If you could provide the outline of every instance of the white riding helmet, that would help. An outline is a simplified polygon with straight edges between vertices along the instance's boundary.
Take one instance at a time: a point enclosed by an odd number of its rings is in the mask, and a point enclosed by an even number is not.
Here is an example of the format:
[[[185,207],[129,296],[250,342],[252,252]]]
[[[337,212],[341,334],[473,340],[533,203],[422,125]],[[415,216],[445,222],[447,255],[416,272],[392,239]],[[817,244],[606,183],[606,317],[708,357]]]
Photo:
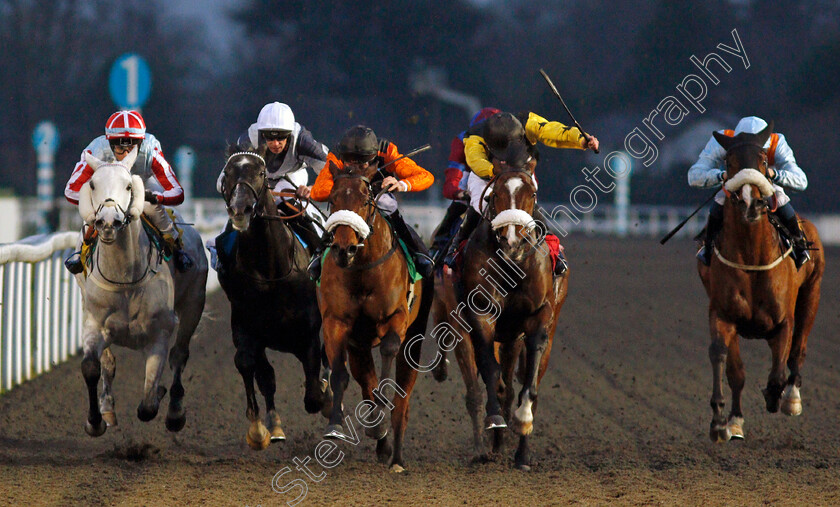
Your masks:
[[[278,102],[274,102],[265,105],[260,112],[255,126],[257,131],[267,130],[278,131],[293,132],[295,121],[294,115],[291,109],[288,105]]]
[[[757,134],[765,128],[767,127],[767,122],[759,117],[753,116],[749,116],[741,119],[734,130],[734,136],[744,132],[751,134]]]

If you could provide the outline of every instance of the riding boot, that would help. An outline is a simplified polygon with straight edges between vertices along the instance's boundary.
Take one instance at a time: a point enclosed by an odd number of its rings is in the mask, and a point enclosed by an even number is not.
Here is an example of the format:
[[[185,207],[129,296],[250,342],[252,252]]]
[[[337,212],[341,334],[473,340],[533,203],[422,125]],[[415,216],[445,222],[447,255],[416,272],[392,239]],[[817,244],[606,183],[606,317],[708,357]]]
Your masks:
[[[425,278],[431,275],[434,270],[434,263],[427,248],[414,228],[408,226],[399,212],[398,209],[386,217],[393,227],[399,239],[404,242],[412,257],[417,271],[421,276]]]
[[[793,255],[796,268],[798,269],[811,258],[808,249],[808,244],[804,232],[801,228],[797,215],[791,204],[789,202],[774,212],[791,235],[791,239],[793,248]]]
[[[307,272],[310,278],[315,281],[319,280],[321,275],[322,259],[325,247],[330,241],[331,233],[325,232],[316,244],[317,246],[313,255],[307,268]]]
[[[563,252],[561,248],[558,252],[555,264],[553,274],[556,276],[561,276],[568,270],[568,265]]]
[[[430,251],[433,260],[437,265],[441,258],[445,253],[445,248],[452,235],[451,230],[456,221],[468,208],[468,204],[460,201],[453,201],[447,209],[434,237]]]
[[[82,273],[84,271],[84,267],[81,258],[81,251],[76,251],[78,252],[73,252],[70,256],[65,259],[64,264],[66,268],[70,273],[74,275]]]
[[[309,216],[303,215],[292,220],[291,224],[294,231],[307,245],[311,250],[309,251],[322,251],[323,249],[321,245],[322,241],[321,235],[318,231],[313,220]]]
[[[473,207],[469,207],[459,230],[455,237],[451,242],[443,263],[454,269],[455,258],[457,257],[457,252],[460,245],[464,240],[468,239],[470,235],[480,222],[481,216]]]
[[[709,214],[704,241],[704,246],[700,249],[696,255],[697,259],[701,261],[706,266],[710,265],[714,241],[722,226],[723,222],[723,206],[713,201]]]

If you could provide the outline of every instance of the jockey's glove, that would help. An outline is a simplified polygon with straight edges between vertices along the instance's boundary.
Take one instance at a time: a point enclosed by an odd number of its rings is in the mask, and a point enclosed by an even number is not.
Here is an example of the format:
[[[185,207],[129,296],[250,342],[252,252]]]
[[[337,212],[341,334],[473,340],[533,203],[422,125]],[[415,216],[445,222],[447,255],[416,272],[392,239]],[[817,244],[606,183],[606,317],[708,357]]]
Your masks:
[[[153,204],[158,204],[158,195],[154,192],[152,190],[146,189],[145,192],[145,201],[149,202]]]

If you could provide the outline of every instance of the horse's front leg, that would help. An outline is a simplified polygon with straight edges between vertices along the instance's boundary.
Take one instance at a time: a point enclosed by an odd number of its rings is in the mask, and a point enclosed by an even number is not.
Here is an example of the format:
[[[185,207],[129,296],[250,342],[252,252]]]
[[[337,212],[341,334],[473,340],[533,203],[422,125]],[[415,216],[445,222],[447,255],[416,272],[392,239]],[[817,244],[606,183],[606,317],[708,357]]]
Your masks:
[[[770,373],[768,377],[767,387],[762,390],[765,398],[767,412],[772,413],[778,412],[780,407],[780,399],[786,383],[786,364],[790,354],[792,338],[792,326],[791,319],[786,319],[783,323],[776,328],[768,337],[768,343],[771,349],[772,360]]]
[[[729,415],[727,426],[731,438],[736,439],[744,439],[743,427],[744,423],[743,414],[741,407],[741,396],[745,383],[745,371],[742,359],[740,353],[739,339],[737,335],[729,344],[726,365],[726,375],[731,390],[732,398],[732,404]]]
[[[281,420],[276,411],[274,397],[276,390],[276,380],[274,370],[267,358],[264,347],[256,356],[255,375],[256,381],[260,391],[264,397],[266,413],[271,442],[285,441],[286,437],[281,425]]]
[[[500,368],[493,349],[494,332],[493,325],[477,318],[473,322],[473,328],[470,334],[475,354],[477,366],[485,385],[487,398],[486,405],[485,430],[508,427],[501,413],[501,408],[498,397],[498,391],[500,376]]]
[[[720,319],[714,310],[710,308],[710,326],[712,339],[709,349],[709,355],[712,366],[713,378],[713,391],[710,403],[713,411],[713,418],[710,424],[710,439],[714,442],[724,442],[729,440],[731,436],[724,413],[725,402],[723,392],[723,380],[726,367],[728,351],[730,343],[737,338],[737,332],[734,324]]]
[[[396,382],[400,390],[396,390],[393,400],[394,407],[391,414],[391,422],[394,433],[394,441],[390,472],[401,473],[406,469],[402,454],[404,437],[409,415],[409,403],[418,372],[411,364],[420,364],[420,346],[407,347],[408,340],[404,340],[399,349],[396,368]]]
[[[100,358],[105,347],[105,341],[98,324],[86,321],[83,336],[83,358],[81,364],[82,373],[88,390],[89,402],[89,413],[85,428],[86,433],[94,438],[100,436],[106,431],[107,426],[101,415],[98,403],[97,394],[98,383],[101,375],[101,363]]]
[[[268,447],[271,441],[271,435],[261,420],[259,414],[260,410],[256,397],[254,382],[258,358],[260,352],[254,343],[255,339],[240,329],[233,328],[234,343],[237,348],[234,359],[235,365],[243,380],[246,394],[246,415],[250,422],[249,430],[246,434],[246,442],[253,450],[262,450]]]
[[[513,430],[521,436],[519,446],[515,454],[515,466],[522,470],[530,470],[531,461],[530,452],[528,448],[528,437],[533,431],[533,413],[538,397],[538,384],[544,370],[543,366],[547,361],[547,357],[550,340],[548,333],[548,322],[551,317],[552,309],[549,305],[545,305],[537,314],[526,322],[525,353],[526,353],[525,364],[524,384],[518,398],[518,407],[513,415]]]
[[[160,402],[168,390],[159,384],[168,355],[168,343],[173,330],[169,329],[159,331],[155,340],[142,349],[146,358],[145,373],[144,396],[137,409],[137,417],[145,423],[155,418],[159,410]]]
[[[347,344],[349,339],[349,335],[352,325],[333,317],[324,317],[322,328],[324,339],[324,349],[331,372],[329,380],[330,387],[333,392],[332,411],[329,418],[329,423],[324,435],[325,438],[339,438],[344,435],[343,422],[343,396],[349,382],[349,374],[346,367]]]
[[[116,367],[115,358],[109,347],[104,349],[100,358],[103,389],[99,399],[100,411],[104,420],[108,426],[117,426],[117,421],[115,413],[115,403],[112,390],[112,384],[115,377]]]

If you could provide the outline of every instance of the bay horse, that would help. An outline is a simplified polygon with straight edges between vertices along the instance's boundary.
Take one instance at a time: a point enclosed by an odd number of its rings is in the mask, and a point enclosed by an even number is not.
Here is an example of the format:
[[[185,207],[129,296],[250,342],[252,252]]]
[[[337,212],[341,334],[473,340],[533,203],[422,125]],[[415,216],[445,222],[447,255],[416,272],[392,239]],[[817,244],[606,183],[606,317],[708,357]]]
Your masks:
[[[553,277],[552,260],[544,241],[543,230],[533,217],[536,201],[536,188],[532,175],[534,165],[532,159],[527,163],[509,166],[494,161],[496,177],[488,184],[489,205],[485,207],[482,221],[468,240],[462,253],[463,265],[460,276],[445,268],[437,274],[434,326],[447,323],[447,329],[460,336],[454,349],[466,388],[466,405],[472,421],[476,459],[484,460],[483,430],[493,430],[493,454],[500,453],[507,420],[512,420],[512,429],[520,436],[514,464],[520,470],[530,470],[531,460],[528,439],[532,432],[540,382],[546,371],[560,310],[567,296],[569,270],[559,277]],[[478,381],[479,372],[486,387],[486,415],[483,428],[479,416],[482,396]],[[518,395],[518,408],[511,414],[514,395],[513,378],[516,372],[523,386]],[[467,334],[470,339],[459,339]]]
[[[286,218],[279,213],[268,184],[264,157],[265,146],[253,151],[237,144],[227,148],[222,187],[222,192],[229,218],[229,227],[215,240],[220,262],[218,279],[231,305],[231,331],[236,351],[234,362],[244,382],[247,406],[246,412],[250,425],[245,440],[251,448],[257,450],[265,449],[273,441],[286,440],[274,400],[276,388],[275,372],[266,355],[266,348],[293,354],[303,365],[305,381],[304,408],[310,414],[329,408],[330,401],[325,382],[320,381],[321,355],[320,337],[321,317],[316,304],[315,284],[305,272],[310,254],[296,238]],[[254,387],[255,380],[264,398],[268,427],[262,422]]]
[[[330,421],[325,434],[326,438],[341,438],[344,432],[342,399],[349,380],[345,362],[349,362],[350,371],[360,386],[364,400],[356,408],[355,413],[368,436],[377,440],[376,452],[379,462],[386,463],[390,457],[390,471],[399,473],[406,469],[402,453],[404,436],[408,420],[409,402],[418,372],[411,366],[419,364],[420,347],[407,347],[406,334],[413,336],[424,333],[433,296],[433,280],[429,278],[411,282],[405,256],[399,253],[398,241],[386,220],[377,208],[371,181],[377,171],[376,165],[354,172],[350,170],[340,171],[335,165],[329,164],[334,183],[329,199],[332,212],[325,226],[332,235],[332,244],[324,259],[318,297],[323,323],[324,346],[332,373],[330,383],[334,396]],[[378,346],[381,357],[380,380],[378,381],[371,349]],[[388,429],[384,407],[391,409],[391,427],[393,431],[393,448],[388,441]],[[393,402],[388,401],[383,392],[387,386],[394,391]],[[392,364],[396,358],[395,381],[392,375]],[[413,304],[409,305],[409,295],[412,291]]]
[[[771,368],[764,394],[767,410],[793,416],[801,414],[801,369],[805,360],[807,342],[819,304],[821,283],[825,262],[821,241],[814,225],[801,219],[802,228],[813,247],[810,261],[797,270],[789,250],[782,246],[778,232],[768,218],[768,209],[774,198],[773,188],[766,177],[768,162],[764,146],[772,131],[771,123],[758,134],[741,133],[733,138],[714,132],[715,138],[725,150],[726,179],[723,229],[718,235],[711,264],[708,268],[698,261],[698,270],[709,299],[709,318],[711,337],[709,352],[713,374],[713,390],[711,401],[713,416],[710,426],[710,437],[715,443],[744,438],[743,428],[744,422],[740,399],[745,382],[745,371],[740,355],[739,337],[767,339],[772,355]],[[728,418],[724,414],[723,377],[725,373],[732,393],[732,405]]]
[[[112,388],[116,367],[115,359],[109,347],[114,344],[142,351],[146,357],[144,395],[137,409],[138,418],[146,423],[156,417],[160,402],[168,390],[159,384],[168,355],[173,375],[166,424],[168,431],[180,431],[186,423],[182,374],[189,356],[189,342],[202,316],[208,267],[200,236],[192,227],[181,225],[184,247],[194,261],[194,268],[184,273],[178,272],[170,262],[166,262],[152,243],[140,220],[144,205],[144,181],[129,171],[138,156],[136,147],[122,162],[104,162],[86,152],[86,161],[95,172],[81,190],[78,210],[86,224],[95,228],[97,235],[89,274],[80,273],[75,277],[83,293],[83,356],[81,367],[89,394],[89,412],[85,430],[91,436],[101,436],[109,426],[117,426]],[[97,385],[102,374],[103,391],[97,405]],[[167,350],[173,335],[176,342]]]

